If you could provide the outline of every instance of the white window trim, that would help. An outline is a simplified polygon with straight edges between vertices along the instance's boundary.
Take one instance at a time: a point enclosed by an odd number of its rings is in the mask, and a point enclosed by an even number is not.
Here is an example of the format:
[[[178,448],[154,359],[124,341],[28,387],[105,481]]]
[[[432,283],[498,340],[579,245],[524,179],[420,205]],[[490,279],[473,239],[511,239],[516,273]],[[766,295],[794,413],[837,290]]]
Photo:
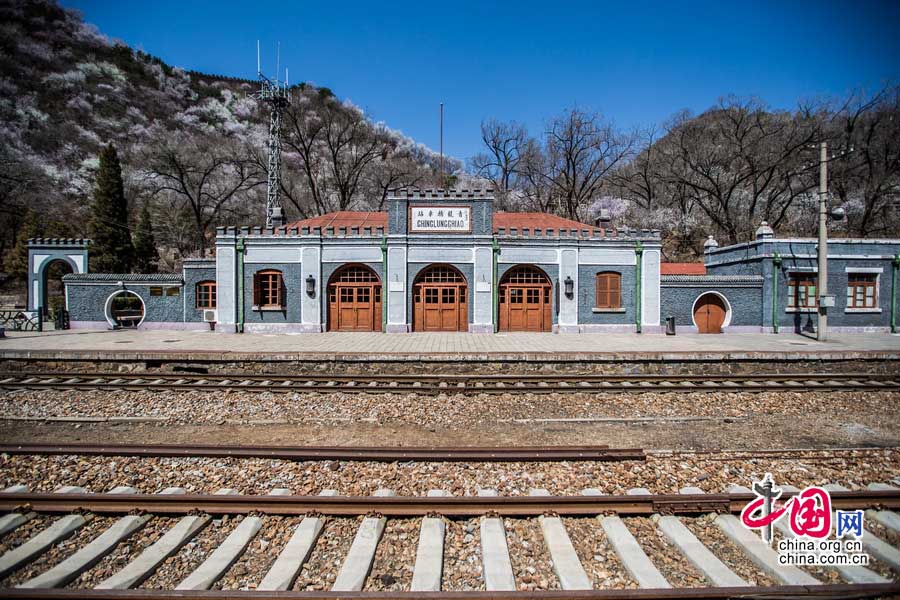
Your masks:
[[[805,307],[801,308],[791,307],[787,307],[785,310],[786,313],[802,313],[813,314],[818,313],[818,308]]]
[[[846,267],[846,274],[875,274],[875,307],[850,307],[846,305],[846,294],[849,287],[849,280],[844,293],[845,308],[844,313],[878,313],[882,312],[880,298],[880,281],[883,268],[867,267],[854,268],[852,267]]]

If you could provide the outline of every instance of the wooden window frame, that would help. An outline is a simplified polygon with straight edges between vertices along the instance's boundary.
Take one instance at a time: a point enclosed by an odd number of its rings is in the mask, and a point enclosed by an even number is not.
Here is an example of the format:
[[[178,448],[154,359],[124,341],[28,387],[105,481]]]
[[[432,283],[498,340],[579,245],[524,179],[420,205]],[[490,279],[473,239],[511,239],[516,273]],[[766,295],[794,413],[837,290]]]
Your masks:
[[[862,272],[854,273],[847,273],[847,309],[853,311],[874,311],[879,309],[878,276],[876,273],[870,273]],[[865,306],[866,296],[866,291],[871,288],[872,292],[871,297],[874,303],[870,306]],[[857,304],[857,290],[862,290],[862,305]]]
[[[621,285],[622,273],[613,271],[596,272],[595,279],[595,308],[601,310],[618,310],[622,309],[622,287]],[[601,280],[606,280],[605,284],[601,287]],[[613,290],[617,290],[613,298]],[[614,280],[615,286],[610,285]]]
[[[253,302],[254,310],[285,310],[286,293],[284,287],[283,273],[281,271],[272,269],[266,269],[255,273],[253,281]],[[274,291],[274,299],[268,296]]]
[[[195,287],[195,309],[208,310],[216,309],[217,305],[217,286],[216,281],[206,280],[197,283]],[[206,299],[206,303],[201,303],[201,289],[206,289],[205,295]]]
[[[789,273],[787,280],[787,304],[786,311],[791,312],[813,312],[818,310],[818,273]],[[800,303],[799,291],[801,287],[807,291],[803,298],[803,304]],[[810,287],[815,287],[815,292],[810,296],[808,292]]]

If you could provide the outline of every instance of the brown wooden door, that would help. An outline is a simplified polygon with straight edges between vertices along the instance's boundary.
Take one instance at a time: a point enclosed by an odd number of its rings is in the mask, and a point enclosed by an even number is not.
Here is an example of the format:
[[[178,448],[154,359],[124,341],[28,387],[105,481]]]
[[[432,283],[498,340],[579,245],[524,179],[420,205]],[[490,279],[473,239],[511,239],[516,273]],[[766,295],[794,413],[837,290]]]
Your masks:
[[[329,285],[329,308],[328,331],[381,331],[381,286],[376,274],[365,266],[352,266],[337,273]]]
[[[530,331],[539,332],[552,330],[551,299],[551,285],[548,278],[540,271],[532,267],[515,267],[505,276],[500,284],[499,295],[499,331]]]
[[[722,299],[717,294],[705,294],[698,301],[695,307],[694,314],[694,320],[697,325],[699,333],[706,334],[715,334],[722,333],[722,326],[726,319],[727,309]]]
[[[417,284],[414,291],[414,331],[467,331],[466,285],[439,285]]]
[[[413,290],[413,331],[468,331],[467,293],[467,286],[463,277],[456,269],[445,265],[435,265],[424,270],[416,279]]]

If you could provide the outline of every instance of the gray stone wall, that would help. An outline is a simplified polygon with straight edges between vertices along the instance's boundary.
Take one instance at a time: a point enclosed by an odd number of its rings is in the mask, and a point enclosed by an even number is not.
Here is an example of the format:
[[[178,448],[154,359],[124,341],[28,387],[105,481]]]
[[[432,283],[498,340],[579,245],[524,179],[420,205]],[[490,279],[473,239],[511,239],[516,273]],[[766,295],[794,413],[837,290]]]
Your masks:
[[[181,284],[164,283],[149,285],[126,284],[124,288],[113,282],[106,284],[92,284],[70,282],[66,284],[70,317],[70,321],[83,321],[106,322],[105,308],[107,300],[111,294],[124,290],[135,293],[143,300],[145,308],[144,323],[183,322],[184,304],[183,290]],[[163,296],[150,296],[150,287],[163,287]],[[177,296],[165,296],[165,288],[175,287],[180,291]]]
[[[593,325],[625,325],[634,324],[636,320],[635,307],[636,279],[636,267],[619,265],[614,266],[594,265],[579,265],[578,272],[579,285],[578,290],[578,324]],[[621,274],[621,304],[624,311],[614,312],[594,312],[596,301],[596,274],[603,272],[616,272]]]
[[[244,265],[244,318],[246,324],[301,324],[301,306],[302,298],[301,294],[305,294],[305,283],[301,281],[301,263],[251,263]],[[254,274],[260,271],[272,269],[281,271],[285,290],[284,310],[253,310],[253,290]]]
[[[676,321],[676,326],[694,327],[693,316],[692,312],[694,303],[699,296],[708,292],[717,292],[725,297],[732,311],[730,327],[758,327],[763,325],[762,317],[761,298],[763,291],[762,285],[756,287],[736,286],[720,283],[689,285],[664,283],[661,287],[661,319],[664,324],[667,317],[674,316]]]
[[[196,308],[196,284],[202,281],[209,281],[216,282],[216,271],[214,262],[212,265],[203,267],[189,267],[185,266],[183,270],[183,275],[185,282],[183,291],[185,311],[184,316],[185,322],[202,322],[202,309]]]

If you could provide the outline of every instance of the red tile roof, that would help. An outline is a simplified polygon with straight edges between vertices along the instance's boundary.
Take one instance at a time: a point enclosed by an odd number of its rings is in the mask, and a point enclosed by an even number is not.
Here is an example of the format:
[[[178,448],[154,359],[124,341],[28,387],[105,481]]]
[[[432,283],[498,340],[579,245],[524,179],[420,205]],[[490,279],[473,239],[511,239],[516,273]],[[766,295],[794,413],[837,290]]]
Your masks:
[[[319,227],[323,228],[330,227],[338,228],[365,227],[382,227],[387,228],[387,212],[340,211],[300,220],[288,224],[286,228]],[[558,216],[536,212],[494,212],[494,232],[499,228],[517,228],[521,231],[524,227],[533,230],[537,228],[544,230],[551,228],[557,230],[561,228],[576,229],[590,228],[592,226]]]
[[[343,211],[339,211],[306,219],[299,220],[288,224],[286,228],[319,227],[323,229],[327,227],[333,227],[336,229],[340,227],[347,227],[348,229],[352,227],[373,227],[371,228],[382,227],[387,228],[387,212]]]
[[[660,264],[660,275],[706,275],[706,268],[704,263],[695,262],[687,263],[664,263],[666,262]]]
[[[572,220],[550,214],[535,212],[495,212],[493,220],[494,230],[496,232],[498,228],[503,228],[508,229],[512,227],[520,229],[527,228],[533,231],[536,227],[544,230],[551,228],[557,230],[561,228],[574,229],[592,228],[592,226]]]

